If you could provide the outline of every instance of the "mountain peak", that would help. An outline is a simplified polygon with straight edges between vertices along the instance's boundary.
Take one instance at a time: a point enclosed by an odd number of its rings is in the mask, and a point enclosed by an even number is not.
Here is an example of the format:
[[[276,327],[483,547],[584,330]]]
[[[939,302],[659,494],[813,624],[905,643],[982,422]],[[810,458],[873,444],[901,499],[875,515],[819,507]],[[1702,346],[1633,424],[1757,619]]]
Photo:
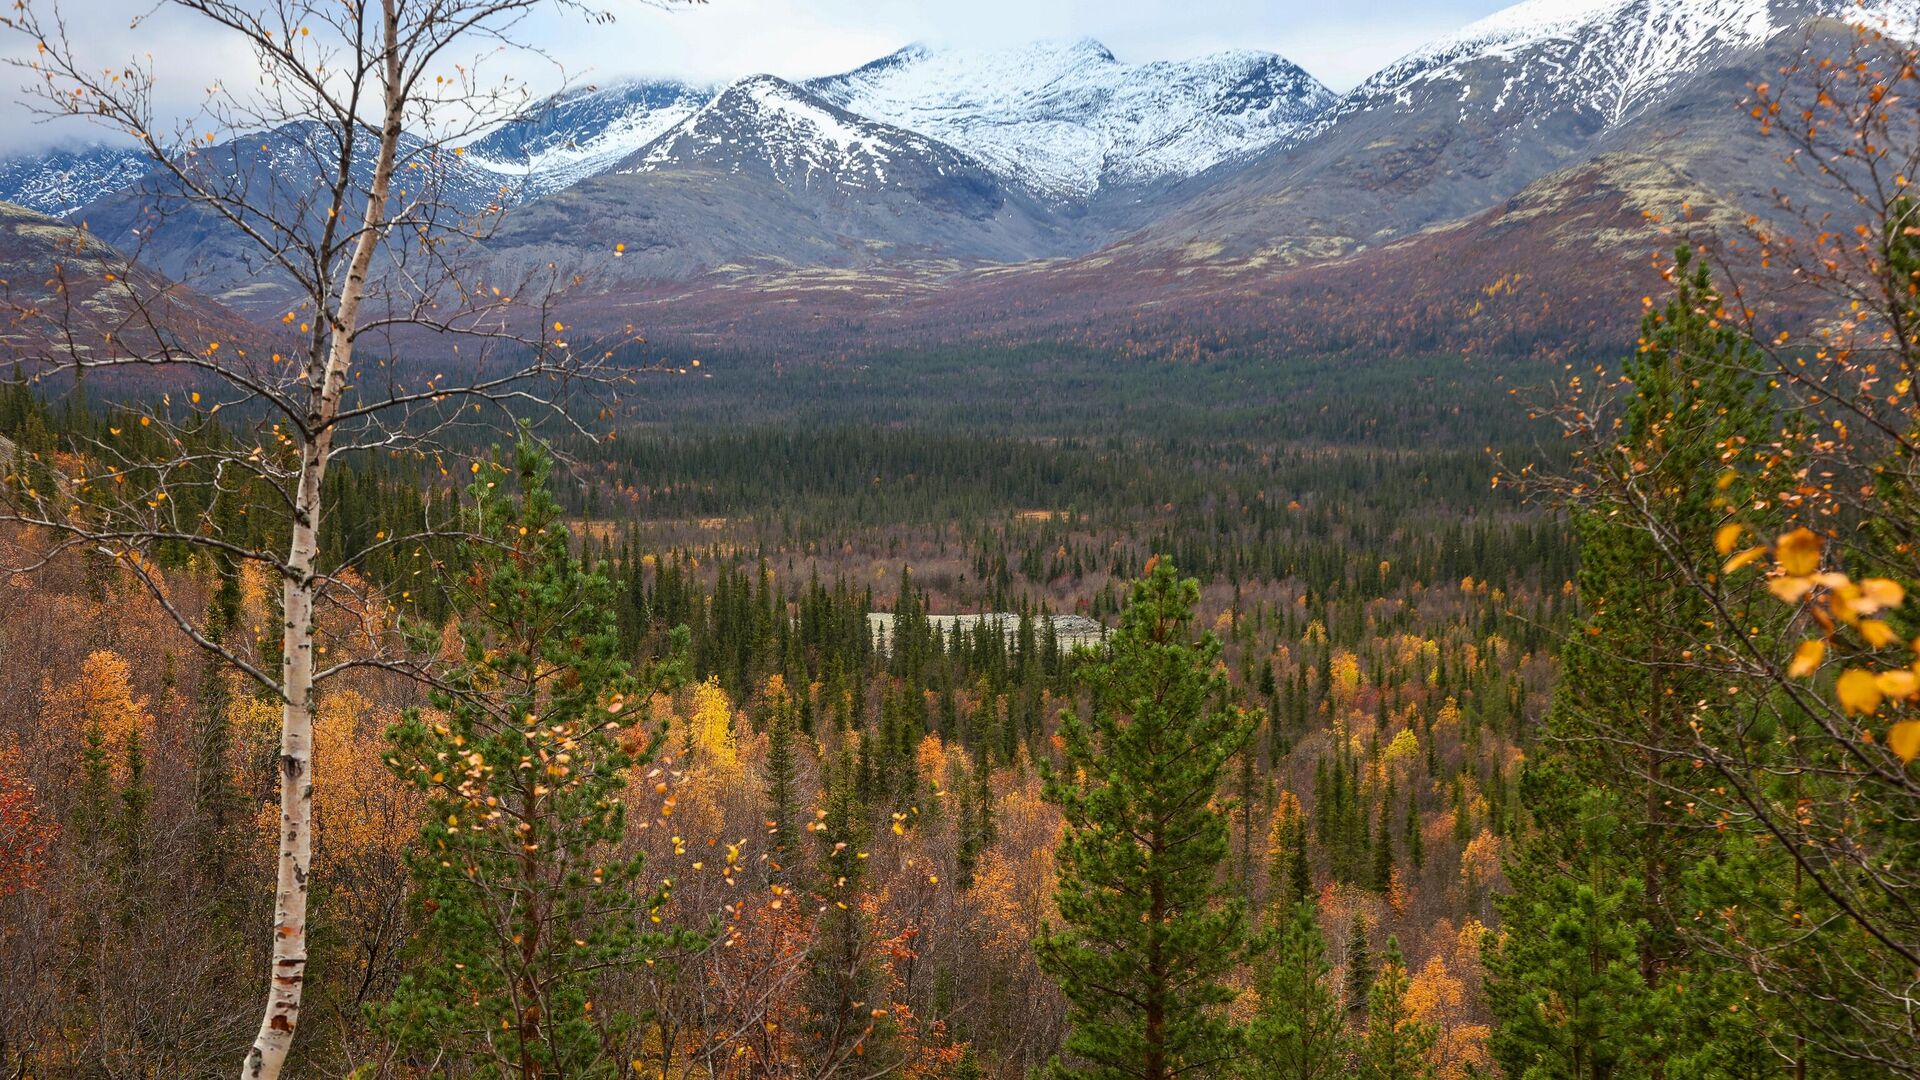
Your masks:
[[[689,116],[714,96],[713,88],[671,80],[632,79],[575,88],[552,97],[468,147],[467,160],[476,167],[507,176],[524,178],[530,196],[544,195],[605,171]]]
[[[886,188],[897,169],[909,163],[939,172],[978,173],[978,166],[952,149],[926,137],[850,113],[787,80],[770,74],[755,74],[728,85],[702,107],[630,157],[618,170],[632,174],[693,165],[736,173],[746,171],[765,172],[787,188],[812,188],[824,183],[862,191]]]
[[[1786,0],[1528,0],[1496,12],[1419,49],[1377,72],[1348,96],[1345,108],[1372,108],[1423,93],[1453,96],[1463,112],[1478,110],[1534,118],[1563,108],[1585,113],[1605,127],[1629,119],[1676,82],[1732,52],[1761,46],[1785,25],[1774,10],[1788,5]]]
[[[1334,100],[1332,94],[1303,71],[1274,54],[1238,51],[1193,60],[1127,65],[1092,38],[989,49],[913,46],[841,75],[812,80],[805,87],[839,107],[931,136],[973,155],[1048,199],[1081,201],[1109,188],[1138,186],[1183,179],[1228,160],[1251,155],[1283,141]]]
[[[730,98],[748,97],[758,100],[777,99],[791,101],[808,97],[801,88],[787,79],[767,73],[756,73],[738,79],[722,88],[709,105],[710,108]]]

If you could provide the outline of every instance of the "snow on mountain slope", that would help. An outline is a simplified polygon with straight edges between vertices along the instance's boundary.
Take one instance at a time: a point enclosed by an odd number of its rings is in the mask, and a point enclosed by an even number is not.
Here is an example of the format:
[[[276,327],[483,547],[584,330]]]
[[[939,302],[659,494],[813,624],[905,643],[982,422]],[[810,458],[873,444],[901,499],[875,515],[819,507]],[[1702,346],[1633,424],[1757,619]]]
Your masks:
[[[712,89],[675,82],[637,81],[581,90],[554,98],[523,119],[509,123],[469,145],[460,160],[449,163],[448,183],[456,203],[468,210],[500,198],[510,202],[541,197],[607,170],[687,117],[713,96]],[[98,145],[0,159],[0,200],[63,218],[106,196],[138,182],[152,170],[151,160],[138,148]],[[305,177],[316,168],[314,147],[305,146],[305,137],[287,138],[284,133],[238,138],[236,144],[259,145],[267,169]],[[420,145],[410,137],[404,152],[417,154]],[[331,152],[331,146],[320,146],[321,157]]]
[[[791,83],[769,75],[758,75],[736,82],[696,112],[640,150],[618,168],[621,173],[649,172],[698,163],[738,173],[749,168],[766,172],[788,188],[807,188],[824,184],[856,189],[877,189],[887,186],[899,170],[929,168],[940,174],[978,173],[981,167],[945,145],[913,132],[876,122],[835,107]]]
[[[292,281],[258,244],[202,200],[184,196],[179,178],[155,166],[126,183],[107,184],[67,218],[86,222],[95,235],[151,269],[239,311],[281,311],[294,293]],[[340,168],[340,134],[328,125],[304,121],[180,152],[174,163],[196,186],[222,193],[243,193],[251,213],[293,233],[295,246],[317,243],[327,225],[325,193]],[[510,199],[513,193],[498,175],[472,167],[459,155],[443,152],[409,133],[402,134],[393,196],[415,207],[409,213],[450,223]],[[375,142],[360,138],[349,163],[349,211],[356,214],[375,173]]]
[[[574,266],[585,252],[602,251],[618,240],[623,259],[592,272],[610,282],[687,279],[710,273],[869,269],[920,264],[951,268],[969,264],[1018,262],[1075,248],[1046,206],[974,159],[937,140],[848,113],[779,78],[763,75],[741,80],[609,172],[514,209],[487,248],[509,273],[546,265]]]
[[[1192,176],[1224,161],[1248,156],[1283,142],[1334,101],[1333,94],[1298,67],[1269,52],[1234,51],[1185,62],[1122,63],[1096,41],[1084,39],[997,50],[936,49],[916,45],[844,74],[809,81],[806,88],[847,110],[937,138],[979,159],[1045,196],[1066,200],[1084,199],[1103,189]]]
[[[1770,0],[1527,0],[1471,24],[1387,66],[1357,87],[1329,116],[1413,104],[1420,98],[1454,98],[1462,118],[1474,112],[1533,118],[1552,110],[1571,109],[1588,114],[1606,128],[1619,124],[1658,99],[1665,90],[1731,52],[1759,47],[1790,23],[1790,11],[1804,11],[1811,5]]]
[[[152,161],[138,148],[96,145],[74,150],[58,150],[43,154],[14,157],[0,163],[0,201],[11,202],[54,217],[65,217],[101,195],[133,183],[149,170]]]
[[[681,122],[713,98],[714,89],[669,81],[628,81],[600,87],[586,88],[550,99],[525,118],[499,128],[467,147],[466,160],[475,166],[502,175],[528,198],[540,197],[606,171]]]

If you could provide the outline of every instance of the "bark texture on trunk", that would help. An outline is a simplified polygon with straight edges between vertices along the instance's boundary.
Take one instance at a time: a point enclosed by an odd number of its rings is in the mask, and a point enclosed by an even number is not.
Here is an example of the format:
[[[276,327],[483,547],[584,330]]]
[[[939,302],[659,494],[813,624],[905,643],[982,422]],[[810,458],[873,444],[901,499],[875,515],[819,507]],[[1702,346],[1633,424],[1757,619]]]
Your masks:
[[[307,909],[312,856],[314,657],[315,561],[319,547],[322,486],[332,453],[334,426],[351,363],[358,313],[379,241],[392,181],[403,118],[396,0],[383,0],[385,116],[361,226],[330,323],[326,345],[307,381],[309,408],[283,594],[282,672],[284,700],[279,758],[280,792],[279,850],[269,990],[261,1026],[242,1066],[242,1080],[279,1080],[297,1032],[307,963]]]

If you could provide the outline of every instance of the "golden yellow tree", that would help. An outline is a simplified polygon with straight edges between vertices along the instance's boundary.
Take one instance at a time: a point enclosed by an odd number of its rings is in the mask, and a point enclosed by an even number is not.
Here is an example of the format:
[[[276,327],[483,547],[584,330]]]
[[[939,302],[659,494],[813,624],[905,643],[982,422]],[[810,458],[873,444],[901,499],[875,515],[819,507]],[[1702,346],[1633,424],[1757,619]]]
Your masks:
[[[117,771],[126,768],[123,759],[129,737],[138,732],[143,739],[151,734],[153,721],[145,698],[134,695],[128,662],[112,650],[97,650],[86,656],[76,677],[57,687],[49,686],[43,695],[44,713],[52,731],[85,739],[97,738]]]

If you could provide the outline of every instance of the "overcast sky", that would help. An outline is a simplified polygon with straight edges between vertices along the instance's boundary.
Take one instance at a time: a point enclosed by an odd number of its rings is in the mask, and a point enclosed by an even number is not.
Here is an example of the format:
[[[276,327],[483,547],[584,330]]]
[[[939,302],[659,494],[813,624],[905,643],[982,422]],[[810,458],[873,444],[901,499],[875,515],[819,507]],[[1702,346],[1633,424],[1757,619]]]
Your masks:
[[[1498,0],[992,0],[712,0],[702,5],[660,11],[637,5],[605,38],[570,51],[611,75],[658,71],[719,80],[762,71],[792,77],[830,73],[849,68],[916,41],[981,46],[1016,44],[1040,38],[1097,37],[1122,60],[1181,59],[1229,48],[1263,49],[1284,54],[1339,91],[1420,44],[1507,4]]]
[[[643,0],[608,0],[621,17],[611,26],[588,27],[579,21],[541,14],[524,32],[564,64],[571,83],[649,74],[718,82],[762,71],[797,78],[846,70],[916,41],[967,46],[1011,45],[1042,38],[1097,37],[1125,62],[1188,58],[1227,48],[1267,49],[1290,58],[1337,91],[1348,89],[1371,72],[1421,44],[1501,7],[1502,0],[714,0],[695,6],[656,7]],[[87,52],[104,66],[152,51],[167,101],[191,103],[204,91],[210,72],[233,70],[245,57],[188,20],[163,16],[132,32],[127,25],[136,14],[151,10],[151,0],[59,0],[71,26],[86,28]],[[82,124],[35,125],[16,107],[0,115],[0,155],[95,137]],[[557,72],[523,57],[514,62],[537,94],[559,82]],[[9,100],[20,82],[20,72],[0,71]],[[0,37],[0,51],[19,56],[20,42]]]

